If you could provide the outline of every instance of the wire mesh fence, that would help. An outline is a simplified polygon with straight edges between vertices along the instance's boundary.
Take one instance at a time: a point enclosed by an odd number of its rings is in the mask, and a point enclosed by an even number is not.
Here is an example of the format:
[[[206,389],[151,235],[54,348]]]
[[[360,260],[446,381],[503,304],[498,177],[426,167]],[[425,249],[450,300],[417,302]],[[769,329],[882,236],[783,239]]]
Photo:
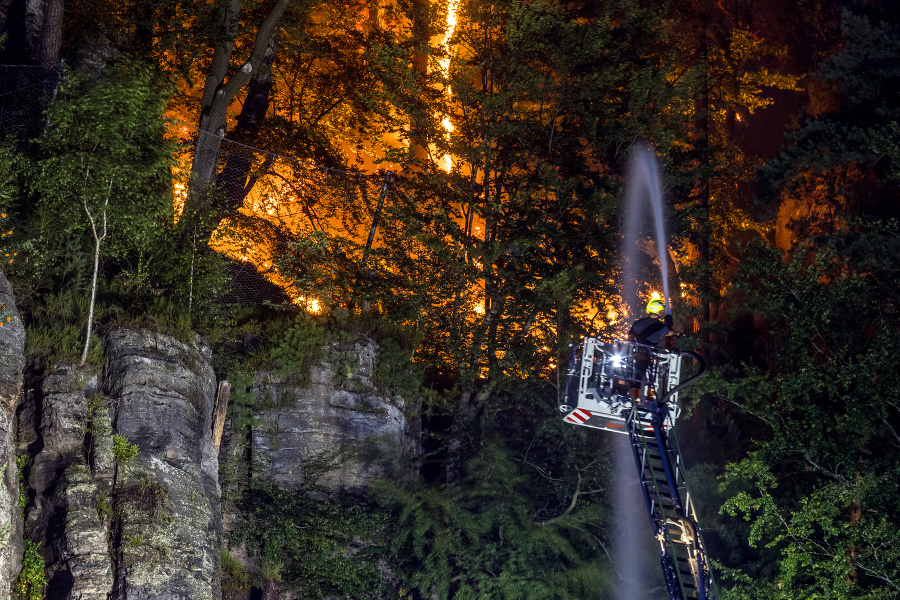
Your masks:
[[[211,247],[239,263],[230,265],[231,286],[224,301],[251,304],[289,300],[316,310],[320,301],[326,301],[338,285],[341,273],[362,272],[370,258],[372,248],[377,245],[380,216],[389,196],[393,175],[390,171],[367,173],[359,170],[330,168],[308,161],[263,150],[219,136],[213,202],[221,213],[228,216],[221,221],[210,242]],[[185,149],[176,173],[176,203],[183,202],[188,192],[192,157],[198,136],[211,134],[181,123],[175,123]]]
[[[349,271],[363,269],[373,245],[377,245],[377,226],[393,175],[389,172],[366,173],[360,170],[331,168],[308,161],[263,150],[168,119],[173,136],[182,142],[174,171],[175,205],[183,204],[189,191],[195,149],[202,136],[214,136],[217,149],[214,161],[214,206],[220,214],[228,215],[219,225],[210,243],[213,249],[236,261],[229,266],[230,288],[223,298],[227,302],[254,304],[269,301],[313,302],[329,294],[338,270]],[[57,72],[30,65],[0,65],[0,137],[12,134],[23,140],[39,136],[45,124],[44,114],[55,92],[59,77]]]
[[[48,70],[39,66],[29,65],[0,65],[0,135],[14,134],[26,137],[37,135],[42,127],[43,115],[58,81],[58,73],[54,70]]]

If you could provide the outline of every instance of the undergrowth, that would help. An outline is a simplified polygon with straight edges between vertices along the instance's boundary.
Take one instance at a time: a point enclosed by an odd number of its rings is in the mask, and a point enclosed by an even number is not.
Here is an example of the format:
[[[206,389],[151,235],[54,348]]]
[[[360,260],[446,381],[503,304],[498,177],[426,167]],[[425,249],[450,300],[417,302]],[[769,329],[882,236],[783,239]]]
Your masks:
[[[19,576],[14,585],[14,595],[19,600],[42,600],[47,583],[45,572],[45,561],[36,542],[26,539],[24,543],[24,550],[22,567]]]
[[[44,296],[42,303],[33,307],[26,330],[25,347],[25,355],[32,358],[43,358],[50,362],[66,361],[75,362],[80,359],[85,339],[86,321],[89,305],[89,297],[87,293],[68,291]],[[103,344],[95,332],[91,339],[88,362],[95,365],[102,365],[104,360]],[[103,308],[99,306],[94,314],[99,318],[103,315]]]

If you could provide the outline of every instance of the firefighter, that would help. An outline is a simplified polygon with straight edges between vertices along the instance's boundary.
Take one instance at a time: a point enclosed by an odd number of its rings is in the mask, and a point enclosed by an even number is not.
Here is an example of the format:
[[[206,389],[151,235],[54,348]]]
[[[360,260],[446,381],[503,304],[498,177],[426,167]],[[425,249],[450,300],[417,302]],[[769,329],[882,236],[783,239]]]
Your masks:
[[[651,299],[646,307],[648,315],[634,322],[629,331],[629,340],[640,345],[634,347],[634,380],[631,384],[631,395],[633,399],[638,399],[641,386],[651,362],[650,350],[647,346],[654,347],[658,345],[661,340],[673,330],[671,314],[667,314],[661,319],[659,315],[663,312],[665,307],[662,301],[658,299]]]

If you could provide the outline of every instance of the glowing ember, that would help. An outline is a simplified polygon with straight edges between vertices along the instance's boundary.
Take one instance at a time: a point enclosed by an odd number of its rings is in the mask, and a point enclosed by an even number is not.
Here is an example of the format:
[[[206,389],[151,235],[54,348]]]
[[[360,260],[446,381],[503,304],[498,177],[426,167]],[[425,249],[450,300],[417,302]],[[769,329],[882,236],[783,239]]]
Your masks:
[[[175,214],[176,223],[182,213],[184,208],[187,196],[187,185],[179,182],[174,182],[173,187],[173,206]]]
[[[293,299],[292,302],[313,314],[318,314],[322,311],[321,305],[319,300],[314,298],[309,298],[302,296],[300,296]]]

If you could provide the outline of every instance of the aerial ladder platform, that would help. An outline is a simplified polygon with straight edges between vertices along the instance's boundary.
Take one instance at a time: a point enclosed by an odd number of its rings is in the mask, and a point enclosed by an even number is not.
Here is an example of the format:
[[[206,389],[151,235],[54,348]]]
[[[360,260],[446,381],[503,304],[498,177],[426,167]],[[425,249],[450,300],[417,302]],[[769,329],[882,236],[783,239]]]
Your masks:
[[[667,338],[665,349],[623,340],[606,341],[595,337],[586,337],[573,347],[569,362],[564,402],[560,407],[564,420],[569,423],[628,435],[653,533],[660,545],[660,561],[668,592],[672,600],[719,600],[693,503],[684,476],[684,467],[674,430],[675,422],[681,411],[677,403],[678,392],[695,382],[705,371],[705,363],[697,353],[678,349],[673,338]],[[682,360],[690,358],[700,368],[682,382]]]

